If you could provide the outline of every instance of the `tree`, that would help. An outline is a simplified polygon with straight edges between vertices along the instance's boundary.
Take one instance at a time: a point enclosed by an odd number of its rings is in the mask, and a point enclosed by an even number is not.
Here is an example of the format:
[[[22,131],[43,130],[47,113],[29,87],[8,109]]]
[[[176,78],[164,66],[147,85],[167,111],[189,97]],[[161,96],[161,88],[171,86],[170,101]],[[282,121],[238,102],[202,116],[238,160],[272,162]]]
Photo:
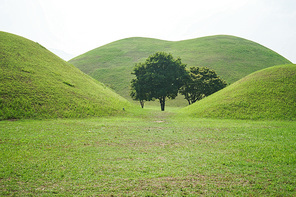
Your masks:
[[[212,94],[217,91],[222,89],[227,86],[227,84],[224,80],[219,77],[215,71],[210,69],[206,67],[191,67],[189,71],[189,76],[190,76],[180,90],[180,94],[184,95],[186,100],[188,101],[189,105],[203,98]]]
[[[140,87],[137,79],[133,79],[131,82],[131,89],[130,96],[135,100],[139,100],[141,107],[144,108],[144,107],[145,97],[146,99],[144,92],[141,92],[142,89]]]
[[[145,68],[145,64],[139,63],[134,67],[132,74],[134,74],[136,75],[136,79],[132,79],[131,84],[131,90],[130,95],[134,100],[138,100],[139,101],[142,108],[144,107],[144,102],[150,100],[148,95],[149,91],[148,92],[148,87],[143,77],[145,76],[146,72]]]
[[[180,58],[174,59],[171,54],[169,54],[162,52],[158,52],[148,57],[144,63],[137,63],[132,73],[136,75],[136,79],[131,80],[131,95],[133,99],[138,100],[143,102],[144,100],[149,101],[157,98],[160,102],[162,112],[165,110],[165,102],[167,98],[174,99],[178,94],[179,89],[184,85],[185,78],[188,74],[185,69],[186,65],[182,63]]]

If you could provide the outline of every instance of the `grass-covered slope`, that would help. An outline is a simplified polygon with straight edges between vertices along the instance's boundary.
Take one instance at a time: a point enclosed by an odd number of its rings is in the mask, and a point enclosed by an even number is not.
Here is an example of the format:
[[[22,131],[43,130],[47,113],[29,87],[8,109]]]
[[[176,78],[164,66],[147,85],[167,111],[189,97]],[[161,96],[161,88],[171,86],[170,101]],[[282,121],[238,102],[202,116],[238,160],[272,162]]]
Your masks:
[[[249,75],[220,91],[196,103],[181,110],[184,113],[192,116],[199,117],[224,118],[247,119],[264,119],[287,120],[296,120],[296,65],[288,65],[276,66],[258,71]]]
[[[76,117],[99,116],[114,114],[122,111],[122,108],[131,105],[127,101],[106,87],[101,83],[88,76],[72,65],[64,61],[37,43],[16,35],[0,32],[0,120],[7,119],[34,118]]]
[[[185,63],[189,66],[207,66],[213,69],[224,79],[229,83],[232,83],[255,71],[272,66],[290,63],[288,60],[271,50],[257,43],[239,37],[219,35],[221,36],[212,36],[173,42],[147,38],[141,38],[137,37],[120,40],[92,50],[69,61],[84,72],[114,89],[117,93],[129,99],[129,87],[132,77],[131,72],[136,62],[143,61],[150,55],[158,51],[170,52],[175,58],[180,57],[183,63]]]

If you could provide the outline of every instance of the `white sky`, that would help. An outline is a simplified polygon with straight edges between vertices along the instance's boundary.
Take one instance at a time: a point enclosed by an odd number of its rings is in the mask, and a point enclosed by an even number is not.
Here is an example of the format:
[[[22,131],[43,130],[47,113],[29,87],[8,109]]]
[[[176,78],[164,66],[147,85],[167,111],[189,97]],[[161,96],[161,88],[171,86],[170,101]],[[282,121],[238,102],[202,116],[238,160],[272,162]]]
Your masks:
[[[242,37],[259,43],[279,53],[296,64],[296,0],[290,0],[0,0],[0,31],[8,32],[19,35],[40,43],[47,48],[54,51],[61,57],[67,60],[95,48],[117,40],[129,37],[148,37],[174,41],[213,35],[226,34]],[[72,55],[67,57],[63,52]]]

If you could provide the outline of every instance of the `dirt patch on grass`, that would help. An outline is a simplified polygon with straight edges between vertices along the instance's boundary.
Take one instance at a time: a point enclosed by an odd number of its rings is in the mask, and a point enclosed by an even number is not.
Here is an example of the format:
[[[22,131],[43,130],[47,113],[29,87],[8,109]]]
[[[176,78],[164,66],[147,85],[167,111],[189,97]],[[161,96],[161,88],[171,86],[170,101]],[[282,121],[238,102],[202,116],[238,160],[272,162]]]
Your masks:
[[[160,120],[156,120],[158,121],[153,121],[157,123],[162,123],[166,121]]]
[[[127,194],[133,193],[137,196],[138,195],[157,196],[161,195],[168,196],[180,196],[195,195],[199,196],[210,195],[214,194],[220,190],[227,190],[231,188],[231,186],[236,185],[245,186],[245,181],[244,183],[238,182],[235,184],[233,179],[231,179],[236,177],[226,177],[222,175],[210,176],[198,174],[196,175],[190,175],[183,177],[163,177],[147,179],[133,180],[124,180],[125,185],[118,185],[117,191],[126,192],[125,189],[128,188]]]

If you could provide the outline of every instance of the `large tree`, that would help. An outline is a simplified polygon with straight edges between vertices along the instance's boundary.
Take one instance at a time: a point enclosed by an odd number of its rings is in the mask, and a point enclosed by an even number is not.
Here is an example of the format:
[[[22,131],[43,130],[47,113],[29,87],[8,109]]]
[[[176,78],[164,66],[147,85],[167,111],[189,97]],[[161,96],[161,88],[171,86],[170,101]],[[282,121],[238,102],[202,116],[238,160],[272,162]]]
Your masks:
[[[143,102],[144,100],[149,101],[157,98],[160,102],[162,112],[165,110],[165,102],[167,98],[174,99],[178,94],[179,89],[184,85],[184,80],[188,74],[185,69],[186,65],[182,63],[180,58],[174,60],[173,55],[162,52],[158,52],[148,57],[144,63],[137,63],[132,73],[136,75],[136,78],[131,81],[131,95],[133,99]]]
[[[191,67],[189,71],[189,76],[190,76],[180,90],[180,94],[184,95],[186,100],[188,101],[189,105],[203,98],[212,94],[217,91],[222,89],[227,86],[227,84],[223,79],[219,77],[215,71],[206,67]]]

